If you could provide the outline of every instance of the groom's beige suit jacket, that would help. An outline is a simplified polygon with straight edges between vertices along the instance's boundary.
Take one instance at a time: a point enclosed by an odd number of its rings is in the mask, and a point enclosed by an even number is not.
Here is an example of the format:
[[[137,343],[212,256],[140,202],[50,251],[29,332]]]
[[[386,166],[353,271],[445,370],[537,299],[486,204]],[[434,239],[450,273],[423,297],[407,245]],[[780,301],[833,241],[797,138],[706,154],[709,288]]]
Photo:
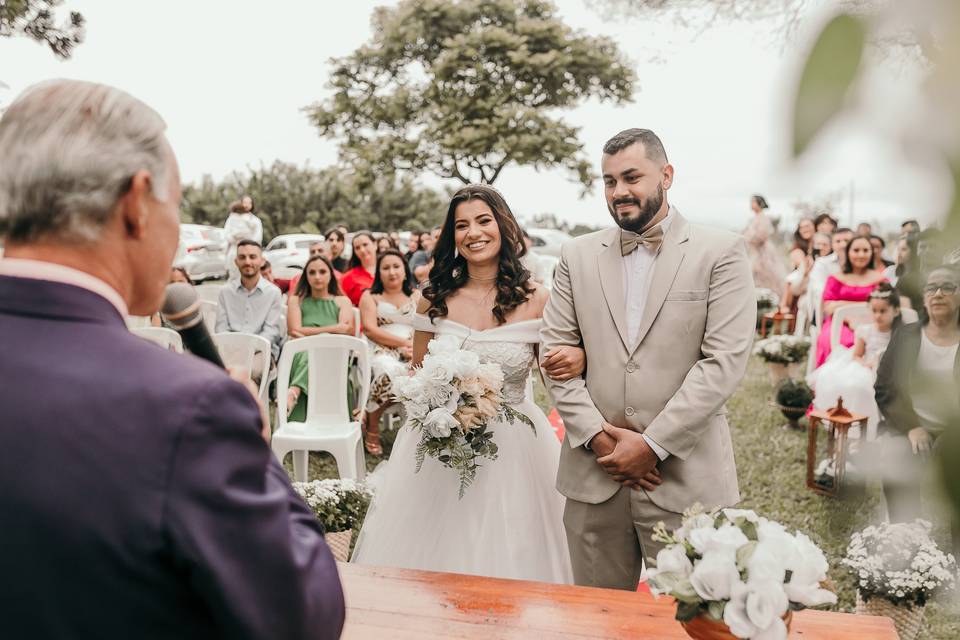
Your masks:
[[[697,502],[708,508],[733,505],[740,501],[735,464],[724,404],[742,379],[752,347],[757,312],[752,274],[743,239],[735,234],[689,223],[674,210],[675,218],[667,230],[654,269],[636,343],[629,344],[624,293],[624,270],[618,228],[600,231],[571,240],[563,246],[541,332],[543,352],[559,345],[583,345],[588,358],[585,375],[566,382],[546,381],[566,429],[556,488],[568,498],[595,505],[610,499],[621,486],[607,474],[584,444],[600,431],[602,420],[646,434],[670,454],[659,466],[664,483],[648,494],[650,501],[665,511],[680,512]]]

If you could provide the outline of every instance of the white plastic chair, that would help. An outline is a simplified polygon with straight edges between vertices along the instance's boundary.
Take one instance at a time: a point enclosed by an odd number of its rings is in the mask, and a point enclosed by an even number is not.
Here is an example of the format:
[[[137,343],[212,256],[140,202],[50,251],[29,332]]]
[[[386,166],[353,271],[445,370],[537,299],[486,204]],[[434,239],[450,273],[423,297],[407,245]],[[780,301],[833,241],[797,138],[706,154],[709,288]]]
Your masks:
[[[835,349],[843,348],[840,342],[842,334],[842,328],[846,322],[854,329],[858,324],[871,321],[871,315],[869,303],[863,303],[851,304],[839,308],[832,314],[830,339],[831,347],[831,354]]]
[[[919,321],[919,316],[917,311],[913,309],[909,308],[901,308],[901,319],[904,324],[910,324],[915,323]]]
[[[177,332],[167,328],[161,327],[139,327],[131,329],[131,333],[157,344],[166,349],[175,351],[182,354],[184,350],[181,337]]]
[[[216,320],[218,309],[218,303],[207,300],[200,300],[200,311],[202,315],[203,321],[209,333],[213,334],[215,332]]]
[[[272,437],[271,448],[281,462],[287,453],[293,452],[294,479],[302,482],[307,480],[307,457],[309,451],[325,451],[331,453],[336,460],[340,477],[362,480],[366,473],[360,422],[351,417],[347,400],[349,367],[352,358],[356,357],[359,369],[360,390],[358,407],[365,407],[369,396],[371,373],[367,344],[359,338],[337,335],[318,335],[291,340],[284,345],[278,365],[277,390],[277,403],[278,427]],[[308,353],[308,371],[307,414],[304,422],[287,422],[287,394],[294,355],[301,352]]]
[[[268,388],[270,380],[271,346],[268,340],[260,336],[247,333],[222,332],[211,336],[225,365],[229,367],[244,367],[248,372],[261,371],[261,377],[259,387],[259,396],[264,405],[268,404]]]
[[[361,316],[359,308],[354,307],[352,310],[353,311],[354,325],[354,337],[360,338],[362,333],[361,330]]]

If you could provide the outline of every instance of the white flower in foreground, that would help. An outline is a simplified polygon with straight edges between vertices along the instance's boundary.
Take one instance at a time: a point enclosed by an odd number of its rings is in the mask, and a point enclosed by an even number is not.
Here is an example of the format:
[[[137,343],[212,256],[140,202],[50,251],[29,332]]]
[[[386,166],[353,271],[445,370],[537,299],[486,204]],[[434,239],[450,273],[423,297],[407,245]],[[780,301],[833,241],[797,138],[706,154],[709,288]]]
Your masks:
[[[447,335],[433,338],[428,345],[428,350],[430,354],[451,354],[460,351],[460,341],[454,336]]]
[[[426,417],[429,411],[429,407],[425,404],[414,402],[409,402],[404,405],[407,419],[421,421]]]
[[[781,585],[785,578],[786,567],[784,565],[782,556],[778,554],[776,547],[770,543],[757,543],[746,564],[748,581],[768,580]]]
[[[744,518],[748,521],[754,523],[759,523],[760,517],[752,510],[728,508],[724,508],[722,511],[729,521],[733,521],[740,517]]]
[[[444,408],[440,407],[429,412],[423,420],[423,425],[431,437],[440,438],[445,438],[451,435],[453,429],[458,427],[459,424],[452,414]]]
[[[426,387],[448,385],[453,379],[456,368],[456,363],[453,357],[444,353],[443,355],[434,355],[424,359],[421,371],[419,372],[418,376]]]
[[[693,570],[693,565],[686,553],[683,545],[671,545],[658,552],[656,559],[656,570],[659,574],[667,572],[676,573],[685,577],[690,575]]]
[[[782,619],[788,608],[789,601],[780,584],[770,580],[751,580],[745,583],[738,580],[732,587],[731,596],[724,609],[723,620],[733,634],[740,638],[750,638],[754,640],[784,640],[787,636],[786,627]]]
[[[717,530],[712,527],[695,529],[689,532],[689,541],[698,554],[703,555],[710,551],[722,551],[735,553],[737,549],[749,542],[746,536],[739,527],[726,523]]]
[[[485,363],[480,365],[476,369],[476,374],[481,382],[486,388],[494,390],[498,392],[502,389],[504,380],[504,375],[502,370],[498,364],[494,363]]]
[[[458,378],[474,375],[481,364],[479,356],[475,353],[471,351],[460,351],[454,360],[454,375]]]
[[[820,582],[825,579],[828,568],[828,563],[823,553],[805,534],[798,532],[795,538],[798,561],[786,565],[792,572],[790,582],[783,586],[790,600],[808,607],[814,607],[826,604],[834,604],[837,600],[837,595],[820,587]]]
[[[733,554],[717,551],[713,551],[706,554],[698,561],[690,575],[689,579],[697,594],[706,601],[721,601],[730,598],[732,586],[740,581],[739,574]]]

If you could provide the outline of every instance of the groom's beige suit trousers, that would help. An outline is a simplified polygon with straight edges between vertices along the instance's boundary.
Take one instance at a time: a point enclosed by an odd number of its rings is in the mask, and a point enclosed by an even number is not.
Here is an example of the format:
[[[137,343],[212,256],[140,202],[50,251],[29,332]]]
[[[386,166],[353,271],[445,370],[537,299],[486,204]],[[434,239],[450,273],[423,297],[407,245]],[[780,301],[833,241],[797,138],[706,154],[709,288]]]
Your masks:
[[[546,381],[566,429],[556,487],[567,499],[565,522],[575,579],[578,584],[635,590],[643,557],[654,557],[660,546],[649,537],[658,520],[676,528],[682,512],[697,502],[706,508],[735,505],[739,500],[736,470],[724,404],[736,389],[746,369],[756,325],[755,289],[743,239],[731,233],[688,223],[676,211],[653,267],[651,283],[635,341],[628,340],[623,262],[618,229],[608,229],[574,239],[563,246],[541,332],[542,352],[561,345],[583,345],[588,358],[585,376],[564,382]],[[624,488],[606,473],[586,445],[601,429],[602,422],[643,432],[670,455],[658,464],[663,483],[652,491]]]

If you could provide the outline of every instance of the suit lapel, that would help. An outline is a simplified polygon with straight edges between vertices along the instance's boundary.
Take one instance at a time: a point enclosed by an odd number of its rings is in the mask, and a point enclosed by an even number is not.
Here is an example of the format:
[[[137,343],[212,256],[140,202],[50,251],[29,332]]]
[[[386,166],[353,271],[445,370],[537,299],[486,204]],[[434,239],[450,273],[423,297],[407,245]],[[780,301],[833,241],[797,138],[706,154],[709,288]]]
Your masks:
[[[624,294],[624,287],[623,258],[618,240],[619,228],[610,235],[605,248],[598,256],[598,266],[601,286],[606,302],[626,351],[630,351],[628,340]]]
[[[628,347],[628,351],[634,352],[642,342],[650,329],[664,302],[671,288],[685,254],[688,235],[688,229],[686,221],[677,213],[664,238],[660,253],[655,262],[649,291],[638,331],[636,344]]]

